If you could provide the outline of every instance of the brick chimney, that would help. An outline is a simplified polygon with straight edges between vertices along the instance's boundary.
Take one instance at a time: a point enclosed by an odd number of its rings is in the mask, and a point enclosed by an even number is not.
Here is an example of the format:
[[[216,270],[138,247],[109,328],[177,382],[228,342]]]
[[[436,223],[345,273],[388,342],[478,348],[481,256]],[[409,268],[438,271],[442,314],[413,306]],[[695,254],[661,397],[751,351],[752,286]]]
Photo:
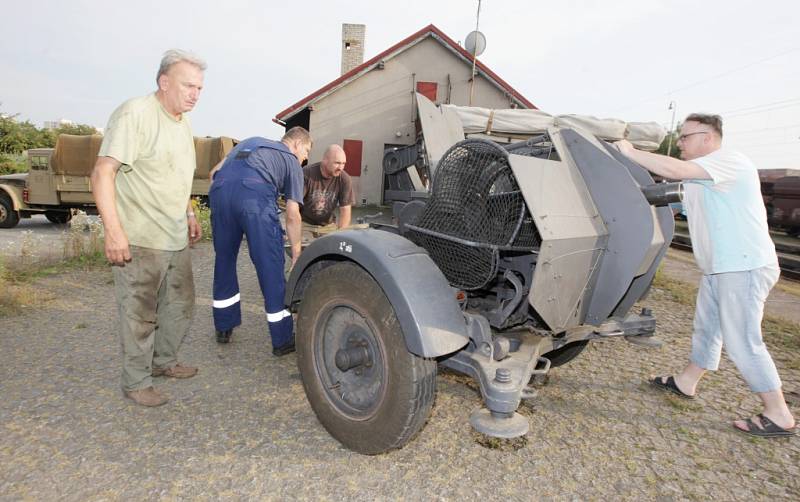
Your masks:
[[[363,63],[365,35],[365,25],[361,24],[352,24],[342,23],[342,39],[341,74],[343,75]]]

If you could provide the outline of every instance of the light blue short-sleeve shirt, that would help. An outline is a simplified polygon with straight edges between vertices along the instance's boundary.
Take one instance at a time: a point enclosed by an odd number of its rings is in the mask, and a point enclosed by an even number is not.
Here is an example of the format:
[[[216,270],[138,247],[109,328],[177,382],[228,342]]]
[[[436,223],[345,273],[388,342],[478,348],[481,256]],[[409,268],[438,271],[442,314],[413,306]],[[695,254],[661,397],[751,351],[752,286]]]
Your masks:
[[[691,160],[709,174],[712,180],[686,180],[684,200],[693,247],[693,252],[698,265],[705,274],[752,270],[777,263],[776,251],[768,230],[766,211],[761,194],[758,172],[754,164],[744,155],[735,151],[720,149],[705,156]]]

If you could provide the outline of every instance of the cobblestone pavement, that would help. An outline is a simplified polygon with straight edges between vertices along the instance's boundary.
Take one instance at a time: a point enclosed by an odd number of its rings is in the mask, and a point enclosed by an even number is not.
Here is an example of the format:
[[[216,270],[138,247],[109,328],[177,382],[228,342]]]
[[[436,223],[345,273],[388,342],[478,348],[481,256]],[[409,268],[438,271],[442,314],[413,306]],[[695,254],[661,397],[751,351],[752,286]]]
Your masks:
[[[52,300],[0,322],[0,500],[290,499],[335,500],[411,499],[696,500],[800,500],[800,438],[769,441],[746,437],[733,431],[729,421],[759,409],[729,360],[705,380],[696,402],[685,402],[649,388],[645,379],[680,367],[688,350],[692,309],[669,301],[670,295],[656,290],[644,304],[658,315],[660,336],[668,343],[661,349],[648,349],[618,340],[595,343],[572,363],[554,370],[536,400],[520,409],[531,421],[531,431],[522,441],[488,441],[471,430],[467,417],[481,403],[475,385],[461,375],[440,373],[436,403],[426,427],[404,449],[369,458],[344,449],[321,428],[304,396],[293,354],[278,360],[271,355],[255,274],[244,252],[240,261],[244,322],[229,346],[214,343],[210,303],[212,251],[207,243],[193,250],[199,299],[191,335],[184,342],[181,360],[200,366],[198,377],[184,381],[156,379],[172,401],[158,409],[143,409],[122,398],[118,385],[119,359],[110,271],[74,272],[39,280],[38,287],[52,291]],[[799,354],[773,350],[787,390],[800,390]]]

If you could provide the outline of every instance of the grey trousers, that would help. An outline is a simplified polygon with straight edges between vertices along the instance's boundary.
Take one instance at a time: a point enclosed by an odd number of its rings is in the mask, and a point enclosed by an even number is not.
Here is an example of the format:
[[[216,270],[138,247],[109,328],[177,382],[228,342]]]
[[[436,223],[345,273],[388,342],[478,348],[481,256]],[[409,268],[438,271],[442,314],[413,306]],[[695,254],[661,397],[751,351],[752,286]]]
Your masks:
[[[177,352],[190,327],[195,298],[190,252],[188,247],[178,251],[167,251],[131,246],[132,261],[122,266],[112,266],[119,314],[119,329],[122,357],[122,372],[121,383],[123,390],[130,391],[152,386],[152,368],[167,368],[177,364]]]

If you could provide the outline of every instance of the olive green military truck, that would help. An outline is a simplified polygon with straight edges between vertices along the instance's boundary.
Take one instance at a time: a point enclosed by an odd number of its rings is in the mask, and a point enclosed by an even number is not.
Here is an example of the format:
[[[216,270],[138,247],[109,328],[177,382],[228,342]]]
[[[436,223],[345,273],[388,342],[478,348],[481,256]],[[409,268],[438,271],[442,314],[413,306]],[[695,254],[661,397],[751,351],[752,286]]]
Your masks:
[[[53,223],[65,223],[70,220],[74,211],[79,209],[91,213],[96,213],[92,191],[90,177],[102,140],[101,135],[79,136],[62,134],[58,137],[55,148],[41,148],[28,150],[28,172],[0,176],[0,228],[11,228],[17,225],[21,218],[28,218],[36,214],[42,214]],[[192,196],[207,197],[209,185],[208,174],[210,169],[226,155],[238,143],[235,139],[224,137],[202,138],[195,137],[197,164],[192,187]]]

